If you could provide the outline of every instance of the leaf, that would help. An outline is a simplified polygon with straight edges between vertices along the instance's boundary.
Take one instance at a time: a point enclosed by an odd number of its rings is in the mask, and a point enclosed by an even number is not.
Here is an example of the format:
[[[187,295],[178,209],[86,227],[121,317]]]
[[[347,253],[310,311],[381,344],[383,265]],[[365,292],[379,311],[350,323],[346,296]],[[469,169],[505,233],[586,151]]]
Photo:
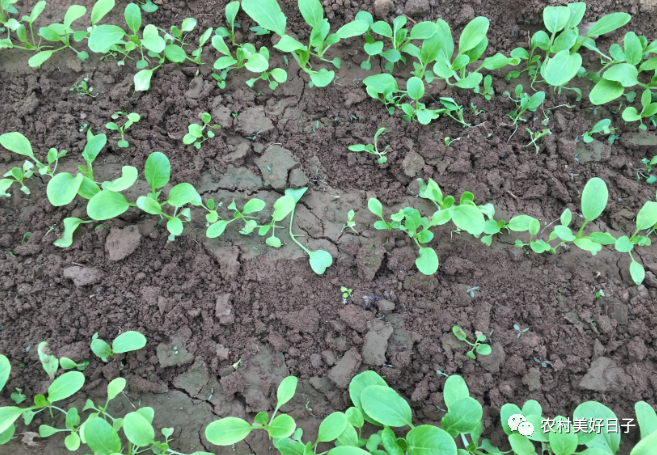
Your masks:
[[[611,67],[611,68],[604,72],[603,78],[607,80],[618,82],[624,87],[631,87],[638,84],[638,71],[635,66],[628,63],[622,63]]]
[[[357,407],[351,407],[346,410],[345,414],[348,422],[353,426],[357,428],[361,428],[364,424],[364,418],[362,413]]]
[[[85,442],[94,453],[104,455],[110,455],[121,451],[121,441],[117,433],[108,422],[101,418],[96,418],[85,421],[81,432]]]
[[[474,48],[485,38],[490,24],[488,19],[480,16],[475,18],[467,24],[461,34],[459,41],[459,54],[462,54]]]
[[[386,386],[378,385],[370,385],[364,389],[360,397],[364,411],[375,420],[385,425],[396,427],[400,427],[412,424],[412,415],[410,407],[407,402],[392,389]]]
[[[321,423],[319,427],[317,442],[329,442],[335,440],[342,434],[348,423],[345,414],[341,412],[334,412],[325,418]]]
[[[63,206],[69,204],[76,196],[84,176],[81,173],[74,177],[70,174],[62,171],[49,181],[47,187],[47,196],[50,202],[54,206]]]
[[[286,18],[276,0],[242,0],[242,9],[254,20],[262,27],[266,29],[274,32],[281,36],[285,35]]]
[[[641,441],[631,450],[630,455],[650,455],[654,453],[654,449],[657,445],[657,430],[646,437],[642,437]]]
[[[467,397],[453,403],[448,409],[448,413],[441,419],[441,427],[455,438],[457,434],[466,434],[472,432],[480,422],[483,414],[482,406],[473,398]]]
[[[603,426],[600,433],[577,433],[578,437],[578,443],[588,445],[586,447],[597,448],[613,454],[617,452],[620,442],[620,432],[616,433],[610,433]],[[588,401],[579,405],[575,410],[573,416],[574,419],[585,419],[587,422],[590,419],[602,419],[606,422],[609,419],[617,420],[616,415],[606,406],[597,402]]]
[[[641,284],[645,277],[645,270],[641,264],[633,260],[630,266],[630,274],[633,280],[637,286]]]
[[[657,224],[657,202],[651,201],[647,201],[638,213],[636,218],[636,222],[637,230],[642,230],[651,228]]]
[[[225,230],[230,221],[223,220],[219,220],[219,221],[211,225],[206,232],[206,236],[209,238],[215,238],[220,236]]]
[[[580,67],[581,67],[582,59],[580,55],[576,53],[571,56],[568,50],[563,50],[545,61],[540,70],[541,74],[549,85],[556,86],[562,86],[569,82],[577,73]]]
[[[11,132],[0,135],[0,145],[11,151],[20,155],[27,156],[31,158],[35,161],[37,161],[33,153],[31,145],[28,139],[20,133],[16,132]]]
[[[162,152],[152,152],[146,161],[144,171],[146,180],[153,189],[163,188],[168,182],[170,178],[171,167],[168,159]]]
[[[406,441],[409,445],[407,455],[456,455],[457,448],[453,438],[445,431],[433,425],[420,425],[409,431],[406,437]]]
[[[136,412],[126,414],[123,420],[123,430],[128,440],[137,446],[142,447],[150,445],[154,440],[154,430],[151,424],[140,414]]]
[[[48,437],[61,431],[48,425],[40,425],[39,428],[39,437],[44,438]]]
[[[589,98],[592,104],[597,105],[605,104],[616,99],[622,95],[624,91],[624,86],[616,82],[605,79],[598,81],[589,94]]]
[[[115,25],[103,24],[94,28],[91,33],[88,40],[88,46],[94,53],[107,53],[113,45],[115,45],[123,41],[123,39],[126,34],[124,30]]]
[[[210,423],[206,428],[205,435],[208,441],[215,445],[224,446],[228,446],[236,443],[244,439],[251,431],[253,427],[244,420],[236,417],[228,417]]]
[[[345,39],[361,35],[365,33],[369,30],[370,26],[367,22],[360,20],[355,20],[342,26],[335,34],[341,39]]]
[[[548,435],[550,446],[555,455],[570,455],[574,453],[578,445],[578,439],[577,434],[566,432],[561,428],[556,431],[557,432],[550,431]],[[557,422],[562,421],[567,422],[566,418],[558,415],[554,420]]]
[[[11,427],[13,427],[13,424],[23,413],[29,409],[10,406],[0,407],[0,436]]]
[[[481,355],[490,355],[492,351],[492,349],[490,345],[486,344],[479,344],[481,345],[477,345],[476,350],[477,353]]]
[[[78,434],[74,432],[72,432],[65,438],[64,443],[68,450],[73,452],[78,450],[81,444],[81,442],[80,438]]]
[[[274,212],[272,216],[274,221],[282,221],[294,208],[296,203],[291,196],[282,196],[275,202],[274,207]]]
[[[565,6],[551,7],[549,6],[544,8],[543,13],[543,20],[546,27],[549,32],[554,34],[564,29],[564,27],[568,24],[571,13],[569,9]]]
[[[143,69],[136,73],[134,77],[135,91],[145,91],[149,90],[150,86],[150,82],[153,74],[153,70],[149,69]]]
[[[370,452],[364,450],[357,447],[347,446],[338,446],[328,451],[328,455],[371,455]]]
[[[482,213],[477,207],[467,204],[465,205],[460,205],[453,208],[452,215],[452,219],[455,225],[459,228],[466,231],[477,238],[483,231],[485,224],[485,220]]]
[[[101,221],[117,217],[127,211],[130,206],[128,202],[122,194],[106,190],[102,190],[91,198],[87,206],[87,213],[89,217],[95,220]]]
[[[91,348],[92,352],[105,361],[112,353],[110,345],[104,341],[100,339],[94,339],[91,344]]]
[[[126,6],[124,13],[126,23],[135,36],[141,27],[141,12],[139,7],[135,3],[131,3]]]
[[[439,261],[436,253],[433,249],[428,247],[424,247],[419,249],[419,256],[416,260],[415,263],[419,271],[425,275],[430,275],[434,274],[437,270],[439,265]]]
[[[196,197],[197,193],[193,186],[188,183],[181,183],[174,186],[170,191],[166,203],[174,207],[181,207],[187,203],[191,201]]]
[[[319,88],[327,86],[333,79],[335,74],[334,71],[328,71],[322,67],[318,72],[310,74],[311,80],[315,86],[319,87]]]
[[[273,47],[283,52],[292,52],[296,50],[305,50],[307,46],[305,46],[297,40],[288,35],[283,35],[278,43]]]
[[[331,254],[323,250],[318,250],[309,252],[309,261],[312,269],[316,274],[320,275],[324,273],[326,269],[332,265],[332,258]]]
[[[649,435],[657,430],[657,415],[651,405],[643,401],[641,401],[636,403],[634,407],[640,429],[641,439],[645,438]]]
[[[116,338],[112,343],[112,351],[116,354],[123,353],[131,351],[139,350],[145,346],[147,341],[145,336],[138,332],[134,331],[129,331],[123,333]]]
[[[172,62],[179,63],[183,62],[188,58],[183,48],[177,45],[171,44],[167,44],[164,49],[164,54],[166,58]]]
[[[80,372],[76,371],[71,371],[64,374],[55,379],[48,389],[48,401],[52,403],[67,398],[71,396],[81,389],[85,381],[84,375]]]
[[[411,77],[407,82],[407,88],[408,96],[416,101],[420,99],[424,94],[425,89],[424,84],[420,78],[415,77]]]
[[[269,437],[276,438],[286,438],[292,435],[296,427],[294,419],[286,414],[283,414],[276,417],[272,422],[268,429]]]
[[[598,218],[607,205],[608,195],[608,190],[604,181],[597,177],[594,177],[588,181],[583,190],[581,199],[582,213],[586,221],[592,221]]]
[[[258,73],[266,71],[269,67],[269,63],[267,59],[260,53],[255,53],[250,56],[245,63],[247,69],[252,72]]]
[[[640,63],[642,59],[642,51],[643,47],[639,38],[634,32],[627,32],[624,38],[624,44],[626,61],[631,65],[636,65]]]
[[[91,25],[93,26],[99,22],[102,18],[114,8],[115,4],[115,0],[98,0],[94,5],[91,14]],[[37,6],[42,3],[44,8],[46,3],[45,1],[40,1]],[[31,14],[34,16],[34,9]]]
[[[593,24],[587,33],[586,37],[593,37],[603,35],[623,26],[630,21],[631,17],[628,13],[616,12],[603,17]]]
[[[103,189],[118,192],[123,191],[133,185],[137,179],[138,175],[138,172],[136,168],[131,166],[122,166],[122,175],[121,177],[110,182],[104,182],[102,186]]]
[[[528,439],[518,433],[514,433],[509,436],[509,442],[513,451],[518,455],[535,455],[535,451],[533,443]]]
[[[490,70],[498,70],[510,64],[513,62],[513,58],[506,57],[506,56],[500,53],[498,53],[490,57],[487,57],[482,63],[483,67]],[[526,50],[521,48],[517,48],[523,50],[526,54]]]

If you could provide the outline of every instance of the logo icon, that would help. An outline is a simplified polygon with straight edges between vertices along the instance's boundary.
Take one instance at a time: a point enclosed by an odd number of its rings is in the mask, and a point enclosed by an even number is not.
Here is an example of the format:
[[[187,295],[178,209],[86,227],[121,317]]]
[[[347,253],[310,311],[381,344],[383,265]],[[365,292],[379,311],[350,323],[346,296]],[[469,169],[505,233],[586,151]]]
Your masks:
[[[515,414],[510,416],[508,420],[508,425],[512,431],[518,431],[522,435],[528,437],[532,435],[534,431],[534,425],[530,422],[528,422],[524,416],[520,414]]]

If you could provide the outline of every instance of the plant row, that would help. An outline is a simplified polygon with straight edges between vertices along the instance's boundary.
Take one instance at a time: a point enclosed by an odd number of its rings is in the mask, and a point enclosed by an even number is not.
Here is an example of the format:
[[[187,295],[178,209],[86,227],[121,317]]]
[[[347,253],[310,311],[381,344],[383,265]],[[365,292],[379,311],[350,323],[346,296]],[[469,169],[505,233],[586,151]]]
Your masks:
[[[298,379],[292,376],[285,378],[277,388],[276,406],[272,414],[261,412],[255,416],[252,423],[238,417],[227,417],[211,422],[205,429],[205,436],[210,443],[220,446],[231,446],[243,440],[253,431],[265,431],[281,455],[317,455],[319,443],[333,445],[319,454],[344,455],[499,455],[507,453],[494,446],[489,439],[481,439],[483,408],[477,400],[471,397],[465,381],[458,375],[449,376],[444,383],[443,394],[446,409],[439,426],[414,424],[411,407],[375,371],[366,371],[355,376],[349,384],[349,396],[353,405],[344,412],[334,412],[323,419],[319,426],[316,440],[304,441],[303,431],[291,416],[277,412],[295,396]],[[173,428],[161,428],[162,436],[156,435],[153,423],[155,409],[143,406],[119,418],[110,414],[109,403],[125,390],[126,380],[120,376],[108,383],[106,404],[100,406],[88,399],[81,412],[75,407],[65,410],[54,404],[70,398],[84,386],[85,378],[82,372],[88,363],[77,364],[66,357],[59,359],[44,351],[48,343],[39,344],[39,357],[52,382],[46,395],[35,395],[33,406],[19,407],[28,398],[19,390],[11,396],[18,406],[0,407],[0,444],[5,444],[15,437],[15,423],[21,416],[27,427],[40,412],[65,414],[64,429],[44,424],[39,426],[39,436],[45,438],[60,433],[68,450],[77,451],[84,444],[97,455],[134,455],[149,450],[153,453],[183,455],[171,448]],[[540,454],[557,455],[614,455],[620,449],[622,428],[626,434],[633,425],[632,420],[623,424],[608,407],[593,400],[577,405],[572,420],[566,416],[545,417],[541,406],[536,400],[528,400],[521,408],[512,402],[502,405],[500,412],[501,423],[512,452],[518,455],[535,455],[538,443]],[[657,444],[657,414],[648,403],[642,401],[635,404],[636,418],[642,440],[631,450],[630,455],[652,455]],[[138,332],[127,332],[120,335],[110,345],[94,336],[90,349],[105,362],[114,355],[144,348],[146,338]],[[11,372],[9,360],[0,354],[0,392],[5,385]],[[59,364],[64,369],[81,370],[66,372],[55,379]],[[368,437],[363,432],[366,422],[375,427]],[[83,422],[80,414],[86,411],[91,411]],[[192,455],[211,455],[206,452],[197,451]],[[458,448],[456,438],[463,448]]]
[[[288,231],[291,239],[308,254],[311,267],[315,273],[322,274],[332,263],[331,254],[323,250],[311,251],[296,239],[301,235],[292,233],[295,207],[308,188],[288,189],[274,204],[271,222],[259,225],[259,219],[255,214],[267,206],[262,199],[252,198],[239,210],[234,200],[226,207],[233,215],[223,220],[216,211],[221,207],[209,198],[204,205],[201,197],[190,183],[180,183],[172,187],[166,196],[161,193],[170,180],[171,168],[168,158],[161,152],[151,152],[145,163],[143,174],[151,191],[131,202],[121,193],[134,185],[140,173],[136,167],[122,166],[122,176],[112,181],[95,182],[92,164],[107,142],[105,134],[94,135],[90,128],[87,132],[87,142],[82,153],[86,165],[78,166],[79,171],[75,176],[67,172],[56,172],[58,160],[67,153],[51,148],[47,154],[47,164],[42,163],[35,157],[29,140],[17,132],[0,134],[0,144],[9,150],[32,160],[26,160],[22,168],[15,167],[5,175],[11,178],[0,179],[0,197],[14,183],[20,184],[24,192],[29,192],[23,179],[33,176],[35,167],[41,176],[50,176],[46,191],[48,199],[53,206],[66,206],[78,196],[88,200],[86,209],[89,220],[71,217],[64,219],[64,235],[54,243],[60,247],[68,247],[72,244],[74,232],[80,224],[117,218],[133,207],[165,220],[170,241],[183,233],[184,223],[191,220],[191,205],[206,210],[207,238],[218,238],[232,222],[242,223],[240,234],[267,236],[266,244],[275,248],[282,247],[282,242],[276,235],[276,229],[284,227],[277,224],[290,215]],[[607,232],[584,233],[586,225],[599,217],[607,206],[609,189],[601,178],[591,178],[584,187],[581,197],[582,223],[577,231],[573,233],[573,214],[569,209],[565,209],[546,241],[539,237],[541,221],[528,215],[518,215],[507,221],[494,219],[495,210],[492,204],[477,205],[471,192],[464,192],[457,203],[453,196],[445,195],[434,180],[419,180],[419,196],[435,204],[436,212],[424,217],[417,208],[406,207],[391,215],[389,222],[384,215],[382,203],[372,197],[368,202],[368,209],[380,219],[372,226],[378,230],[398,230],[407,234],[418,247],[419,255],[415,264],[422,274],[433,275],[438,269],[439,261],[436,251],[428,245],[434,238],[431,228],[453,222],[458,233],[466,232],[481,240],[484,245],[491,246],[493,236],[504,232],[528,232],[530,236],[527,244],[518,239],[514,244],[520,248],[528,247],[536,253],[556,253],[557,248],[574,246],[595,255],[606,245],[613,245],[617,251],[629,254],[631,259],[630,274],[637,285],[645,278],[644,268],[633,256],[634,247],[648,246],[652,243],[649,235],[657,229],[657,201],[647,201],[636,216],[636,231],[630,236],[615,237]],[[353,212],[344,227],[354,227]]]

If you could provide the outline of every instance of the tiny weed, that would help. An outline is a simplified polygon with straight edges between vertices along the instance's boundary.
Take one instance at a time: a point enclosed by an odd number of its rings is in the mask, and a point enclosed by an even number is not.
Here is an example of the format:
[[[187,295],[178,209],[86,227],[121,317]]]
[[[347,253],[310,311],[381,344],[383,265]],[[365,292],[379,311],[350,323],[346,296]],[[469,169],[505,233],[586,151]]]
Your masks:
[[[465,332],[461,328],[457,326],[453,326],[452,330],[457,339],[464,341],[472,347],[466,354],[467,357],[471,359],[476,359],[476,353],[482,355],[489,355],[492,351],[491,346],[485,343],[487,337],[480,332],[475,332],[475,342],[473,343],[468,340]]]

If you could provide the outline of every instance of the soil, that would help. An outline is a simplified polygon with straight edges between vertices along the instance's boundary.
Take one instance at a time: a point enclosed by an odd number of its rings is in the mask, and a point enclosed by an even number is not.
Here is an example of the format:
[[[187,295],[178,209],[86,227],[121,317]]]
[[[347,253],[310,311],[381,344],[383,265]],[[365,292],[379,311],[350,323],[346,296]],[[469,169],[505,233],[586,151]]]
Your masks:
[[[29,197],[12,187],[12,197],[0,200],[0,351],[12,361],[12,375],[0,398],[0,405],[9,405],[9,392],[20,386],[30,401],[50,384],[37,358],[37,343],[47,340],[52,353],[79,361],[90,359],[83,393],[74,404],[105,396],[107,382],[120,375],[127,378],[129,393],[114,402],[118,415],[140,405],[156,407],[155,427],[176,427],[177,451],[274,453],[264,434],[254,434],[232,449],[212,446],[203,438],[204,425],[219,417],[250,415],[273,408],[276,385],[289,373],[301,379],[295,400],[284,407],[311,438],[322,416],[351,405],[345,389],[354,373],[372,368],[412,404],[417,421],[438,422],[445,407],[441,394],[445,377],[435,371],[464,376],[472,395],[484,405],[484,436],[507,448],[498,415],[502,404],[539,400],[546,416],[569,415],[580,402],[597,399],[623,418],[634,418],[633,404],[640,399],[656,405],[657,246],[643,247],[636,254],[647,270],[645,285],[633,286],[626,257],[607,247],[594,257],[579,250],[560,251],[556,256],[528,254],[513,246],[515,236],[498,235],[491,248],[447,228],[435,229],[432,243],[442,263],[435,276],[422,276],[414,266],[415,246],[403,234],[375,231],[366,200],[375,196],[384,203],[386,215],[409,204],[430,215],[431,205],[417,198],[417,178],[433,178],[448,195],[472,191],[478,203],[492,202],[499,220],[523,213],[540,219],[543,227],[555,221],[566,207],[579,214],[579,194],[587,180],[597,175],[609,185],[609,205],[594,227],[620,235],[633,233],[633,217],[645,201],[655,198],[655,187],[636,181],[634,167],[655,153],[653,126],[647,136],[637,134],[636,124],[625,125],[614,105],[593,108],[588,101],[586,78],[578,82],[586,94],[578,103],[573,93],[547,93],[545,105],[551,131],[536,154],[524,127],[542,131],[543,112],[537,112],[515,133],[507,114],[515,105],[501,93],[516,86],[494,73],[495,96],[490,102],[473,93],[435,83],[427,87],[426,103],[447,95],[466,107],[466,121],[476,126],[464,128],[445,116],[428,126],[405,122],[366,95],[361,80],[369,74],[358,67],[364,55],[358,38],[330,50],[344,61],[336,82],[323,89],[309,88],[307,77],[290,57],[287,81],[273,93],[262,81],[249,89],[247,72],[230,72],[226,89],[219,89],[210,76],[216,52],[207,48],[201,66],[167,64],[156,72],[149,92],[134,92],[132,61],[123,68],[93,56],[82,64],[71,52],[61,52],[36,71],[27,66],[27,54],[4,50],[0,53],[0,132],[19,131],[27,137],[42,160],[50,147],[69,150],[59,169],[73,171],[81,161],[87,127],[108,134],[109,142],[93,166],[98,180],[116,178],[124,164],[142,168],[151,151],[163,151],[172,162],[172,184],[187,181],[225,207],[234,199],[240,207],[248,197],[265,199],[264,221],[286,186],[309,187],[296,212],[294,229],[311,248],[329,250],[335,261],[322,277],[312,273],[306,256],[281,228],[282,249],[268,249],[260,236],[241,236],[235,222],[220,239],[206,239],[203,213],[195,210],[183,236],[170,243],[158,220],[131,210],[118,219],[81,226],[68,250],[53,246],[66,216],[85,217],[83,200],[55,209],[45,197],[45,180],[31,179]],[[458,33],[475,14],[491,19],[487,55],[527,45],[527,37],[541,27],[544,1],[456,2],[411,0],[391,3],[388,19],[405,12],[415,21],[445,19]],[[225,2],[161,1],[159,11],[143,18],[164,29],[190,15],[200,20],[190,42],[209,26],[223,25]],[[632,13],[631,30],[655,40],[654,1],[590,1],[584,23],[618,10]],[[138,330],[149,339],[146,348],[103,364],[88,348],[93,333],[108,341],[127,330]],[[474,361],[465,357],[466,347],[450,333],[453,325],[490,335],[493,353]],[[181,144],[187,125],[208,111],[222,128],[199,149]],[[374,13],[374,1],[323,0],[333,30],[352,19],[360,8]],[[113,112],[138,112],[142,119],[128,130],[129,149],[117,147],[118,136],[104,129]],[[382,125],[388,129],[378,144],[390,147],[386,165],[378,165],[373,157],[348,152],[347,145],[368,142]],[[586,146],[574,139],[602,118],[610,118],[622,137],[611,145],[604,137]],[[293,1],[282,1],[289,28],[303,41],[310,34]],[[239,39],[272,48],[269,37],[246,32],[254,25],[241,11]],[[37,26],[61,19],[70,2],[50,1]],[[47,453],[64,453],[63,438],[35,439]],[[79,96],[69,88],[87,76],[98,97]],[[14,154],[1,150],[0,173],[21,164]],[[626,27],[599,40],[601,49],[622,40]],[[104,21],[123,25],[124,1]],[[359,235],[341,228],[353,208]],[[130,201],[146,191],[142,181],[124,193]],[[32,450],[26,444],[10,443],[13,454]],[[346,305],[342,303],[341,285],[354,290]],[[410,71],[403,67],[395,72],[402,83]],[[272,60],[282,67],[283,56],[272,51]],[[32,1],[17,4],[21,13],[30,9]],[[470,103],[486,112],[471,116]],[[639,439],[636,427],[625,441]],[[36,417],[31,429],[49,419]],[[583,51],[591,66],[596,57]],[[443,138],[459,139],[446,147]]]

